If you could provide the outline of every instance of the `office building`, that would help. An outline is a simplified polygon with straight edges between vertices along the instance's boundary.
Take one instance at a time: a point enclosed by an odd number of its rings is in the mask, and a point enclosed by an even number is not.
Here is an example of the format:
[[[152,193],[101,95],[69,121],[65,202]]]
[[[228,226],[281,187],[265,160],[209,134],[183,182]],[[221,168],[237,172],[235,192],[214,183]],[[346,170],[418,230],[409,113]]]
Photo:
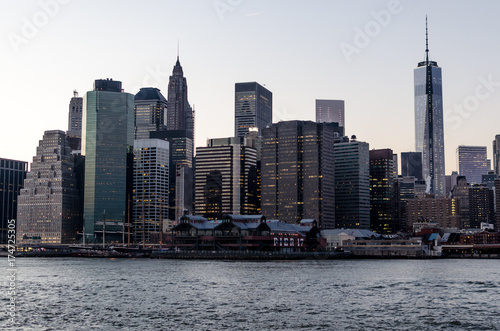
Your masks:
[[[82,124],[83,102],[83,98],[78,96],[78,92],[75,90],[69,104],[68,128],[67,136],[77,137],[81,137],[82,133]]]
[[[432,195],[428,195],[423,199],[418,199],[408,200],[407,207],[407,227],[412,228],[414,223],[423,222],[436,222],[436,225],[440,228],[459,228],[460,224],[460,217],[458,212],[459,202],[455,199],[442,197],[436,198]]]
[[[83,103],[83,98],[78,96],[78,92],[74,89],[73,96],[70,101],[69,106],[68,126],[68,130],[66,134],[69,145],[73,151],[78,151],[75,153],[79,153],[81,149],[82,125]]]
[[[480,228],[482,223],[494,223],[494,192],[488,188],[486,184],[473,184],[469,189],[469,228]]]
[[[469,197],[470,187],[471,187],[464,176],[457,176],[456,184],[451,191],[451,197],[459,201],[459,205],[460,227],[463,228],[470,228],[470,212],[469,208],[470,202]]]
[[[336,143],[334,147],[335,189],[335,215],[337,228],[353,228],[370,229],[370,181],[369,158],[369,144],[365,142],[358,142],[354,135],[349,142]]]
[[[178,56],[176,63],[173,69],[173,72],[169,79],[168,90],[168,95],[167,126],[167,130],[185,130],[188,138],[194,141],[194,126],[195,116],[193,108],[190,105],[188,99],[188,94],[187,81],[183,74],[183,69],[180,63]],[[193,155],[194,150],[192,150],[190,155]]]
[[[175,222],[176,224],[181,217],[186,214],[194,214],[194,196],[195,178],[194,169],[186,164],[182,163],[176,163],[175,165],[176,169],[175,174],[175,200],[174,204],[175,210]]]
[[[453,188],[457,183],[458,172],[456,171],[452,171],[451,175],[446,175],[446,196],[450,196],[451,192]]]
[[[495,173],[496,174],[500,176],[500,134],[497,134],[495,137],[494,141],[493,139],[493,169]]]
[[[163,225],[168,221],[169,175],[169,145],[168,141],[157,139],[142,139],[134,141],[133,183],[132,204],[132,217],[133,225],[132,230],[135,243],[152,243],[152,234],[163,232]],[[159,238],[164,238],[160,234]]]
[[[158,88],[147,87],[141,89],[135,96],[134,119],[134,124],[135,128],[134,135],[135,139],[150,139],[150,132],[155,131],[166,130],[166,124],[165,126],[168,105],[167,101]]]
[[[496,231],[500,231],[500,178],[496,178],[498,179],[495,179],[495,223],[495,229]]]
[[[28,163],[24,161],[20,161],[2,158],[0,158],[0,244],[7,244],[8,242],[7,238],[10,220],[16,220],[17,216],[18,196],[24,184],[28,169]]]
[[[445,196],[445,168],[444,145],[443,112],[442,81],[441,69],[435,61],[429,61],[429,52],[427,38],[427,22],[426,24],[426,56],[425,61],[419,63],[414,72],[415,112],[415,121],[416,151],[422,153],[422,175],[428,186],[427,193],[433,194],[437,197]]]
[[[495,174],[493,170],[489,170],[488,173],[481,176],[482,178],[481,184],[485,184],[490,190],[493,190],[495,186],[495,180],[500,177],[499,176]]]
[[[398,155],[395,153],[393,153],[393,179],[395,180],[397,179],[399,175],[399,170],[398,172],[399,166]]]
[[[345,127],[345,104],[344,100],[330,100],[316,99],[316,123],[326,123],[337,122],[340,127]]]
[[[84,107],[82,149],[82,153],[85,157],[85,179],[84,210],[85,242],[119,242],[123,240],[123,221],[128,220],[129,202],[131,198],[133,157],[134,127],[134,95],[123,92],[121,82],[109,79],[95,81],[93,91],[87,92],[84,98]]]
[[[81,233],[83,223],[81,218],[80,199],[74,164],[74,159],[64,131],[54,130],[45,132],[31,164],[31,169],[27,176],[18,199],[17,222],[17,243],[22,244],[32,244],[36,243],[47,244],[67,244],[74,243],[79,239],[77,233]]]
[[[257,156],[256,149],[246,145],[246,138],[241,137],[209,139],[206,147],[196,147],[195,195],[196,214],[209,219],[222,219],[223,214],[248,215],[253,215],[257,213]]]
[[[169,211],[168,218],[173,221],[177,221],[179,216],[182,216],[185,211],[193,214],[194,210],[193,202],[194,200],[194,173],[193,169],[194,163],[192,151],[194,146],[193,140],[187,136],[190,134],[185,130],[165,130],[161,131],[154,131],[150,132],[151,139],[160,139],[168,141],[170,146],[169,163]],[[182,170],[182,179],[178,172]]]
[[[235,83],[235,137],[243,137],[248,133],[250,128],[257,128],[260,135],[262,134],[263,129],[272,124],[272,93],[267,89],[261,85],[255,82],[247,82],[243,83]]]
[[[471,185],[478,184],[482,183],[482,175],[488,174],[487,150],[486,146],[459,146],[456,150],[457,163],[457,167],[459,170],[459,175],[465,176],[467,180]]]
[[[424,198],[425,194],[425,188],[426,186],[424,181],[418,181],[415,177],[409,176],[407,177],[398,177],[395,183],[395,206],[396,222],[401,230],[408,230],[407,221],[407,205],[408,201],[413,199],[420,198]]]
[[[395,212],[396,204],[394,193],[394,161],[392,149],[369,150],[370,172],[370,226],[373,231],[379,233],[396,233],[399,229],[399,225],[397,221]]]
[[[262,213],[269,219],[278,219],[283,222],[297,224],[303,219],[315,219],[321,229],[331,229],[335,227],[334,154],[333,155],[334,133],[332,128],[327,125],[308,121],[282,121],[263,130],[262,171]]]
[[[403,177],[414,177],[420,180],[424,180],[422,173],[422,152],[401,152],[401,173]]]

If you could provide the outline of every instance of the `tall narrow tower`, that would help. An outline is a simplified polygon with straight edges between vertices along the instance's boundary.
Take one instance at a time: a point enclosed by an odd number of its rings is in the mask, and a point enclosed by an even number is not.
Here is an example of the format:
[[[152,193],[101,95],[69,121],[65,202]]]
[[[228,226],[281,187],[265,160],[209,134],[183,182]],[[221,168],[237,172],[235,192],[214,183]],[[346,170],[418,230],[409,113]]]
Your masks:
[[[441,69],[435,61],[429,61],[428,37],[427,28],[427,17],[426,19],[426,54],[425,61],[418,63],[418,67],[414,71],[415,111],[415,125],[416,151],[422,153],[422,167],[424,180],[426,181],[427,187],[426,193],[436,194],[435,196],[445,196],[445,170],[444,147],[443,110],[442,87],[442,78]]]
[[[179,60],[179,56],[177,56],[177,60],[173,70],[173,72],[169,79],[168,90],[168,94],[167,96],[168,100],[167,121],[166,126],[167,130],[185,130],[186,137],[194,141],[194,125],[195,117],[193,108],[189,105],[188,98],[187,81],[183,74],[183,70]],[[192,149],[188,152],[191,157],[194,155],[194,148],[190,148]]]
[[[194,113],[188,101],[187,90],[187,83],[186,79],[183,75],[183,70],[178,57],[173,70],[172,76],[170,76],[168,88],[168,99],[167,122],[167,130],[188,130],[191,138],[193,138],[194,130]]]
[[[272,92],[256,82],[235,83],[235,137],[243,137],[248,133],[250,128],[258,128],[259,135],[262,135],[262,130],[272,124]]]
[[[85,242],[122,241],[123,222],[127,219],[129,210],[128,200],[130,200],[134,134],[134,95],[122,91],[122,82],[109,79],[95,81],[93,90],[86,93],[84,98],[82,136],[82,153],[85,157],[84,217],[85,237]]]

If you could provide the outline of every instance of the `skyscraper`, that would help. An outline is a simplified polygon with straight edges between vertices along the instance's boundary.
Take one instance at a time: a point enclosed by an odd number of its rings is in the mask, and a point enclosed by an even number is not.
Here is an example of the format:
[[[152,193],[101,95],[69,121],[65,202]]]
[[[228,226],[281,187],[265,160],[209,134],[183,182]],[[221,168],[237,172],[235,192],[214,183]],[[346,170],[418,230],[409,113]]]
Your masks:
[[[167,222],[168,217],[169,171],[169,145],[168,141],[157,139],[140,139],[134,141],[133,191],[132,196],[132,214],[134,242],[151,243],[152,233],[159,233],[163,231],[163,224]]]
[[[220,219],[223,213],[240,215],[257,214],[257,189],[256,185],[257,177],[257,157],[256,149],[246,144],[246,139],[242,137],[220,138],[208,140],[207,147],[197,147],[196,152],[195,197],[196,213],[209,219]]]
[[[426,22],[426,56],[425,61],[418,63],[418,67],[414,71],[415,113],[415,123],[416,151],[422,153],[422,175],[428,186],[427,193],[435,194],[435,197],[444,196],[445,192],[445,169],[444,146],[443,112],[442,89],[442,80],[441,69],[435,61],[429,61],[429,54],[427,32],[427,20]]]
[[[395,233],[399,228],[395,213],[396,201],[394,194],[394,165],[393,153],[391,149],[369,150],[370,168],[370,226],[372,230],[378,233]]]
[[[67,136],[78,137],[82,137],[82,128],[83,98],[78,96],[78,92],[75,90],[69,104],[68,128]]]
[[[403,177],[412,176],[420,180],[423,180],[422,171],[422,152],[401,152],[401,172]]]
[[[466,177],[468,183],[472,185],[482,183],[482,175],[486,175],[488,172],[487,149],[486,146],[459,146],[456,150],[457,164],[459,171],[459,175]]]
[[[78,92],[75,90],[69,104],[68,126],[68,130],[66,134],[69,145],[73,151],[81,151],[82,124],[83,104],[83,98],[78,96]]]
[[[165,130],[161,131],[151,131],[149,136],[153,139],[157,139],[168,140],[170,149],[169,162],[169,205],[169,220],[177,220],[179,215],[183,216],[183,211],[187,210],[194,213],[193,198],[194,200],[194,190],[193,155],[192,153],[194,144],[192,139],[188,137],[187,130]],[[182,192],[182,196],[179,196],[180,192]]]
[[[345,126],[345,104],[344,100],[326,100],[316,99],[316,122],[321,123],[328,123],[335,122],[339,123],[340,128]]]
[[[493,141],[493,170],[496,172],[494,173],[500,176],[500,134],[499,134],[497,135],[496,135],[494,140]]]
[[[262,189],[262,213],[269,219],[276,219],[288,223],[297,223],[302,219],[315,219],[323,229],[333,229],[335,225],[334,150],[333,152],[334,136],[334,129],[328,125],[309,121],[283,121],[262,130],[263,144],[261,165]],[[368,215],[369,213],[369,195],[368,197]]]
[[[351,139],[351,141],[346,142],[336,143],[334,147],[335,171],[335,213],[336,221],[335,223],[337,228],[355,228],[370,229],[370,181],[369,158],[369,144],[365,142],[360,142],[355,139]]]
[[[460,218],[460,228],[470,228],[470,217],[469,202],[470,204],[469,196],[470,190],[470,185],[464,176],[458,176],[456,179],[456,183],[451,191],[451,196],[455,199],[459,201],[459,211],[458,211]]]
[[[469,189],[469,228],[480,228],[482,223],[495,223],[494,202],[494,191],[489,189],[486,184],[474,184]]]
[[[106,80],[96,80],[94,84],[94,90],[86,93],[84,100],[83,135],[82,140],[82,153],[85,157],[84,219],[86,242],[95,241],[101,242],[103,233],[106,232],[105,237],[107,241],[122,241],[123,222],[127,219],[128,213],[127,203],[130,199],[132,180],[133,143],[134,139],[134,94],[123,93],[121,81]]]
[[[42,243],[55,244],[65,244],[77,242],[77,232],[82,230],[82,223],[78,188],[74,165],[74,157],[68,144],[66,135],[62,130],[45,131],[42,141],[40,140],[36,155],[31,164],[31,169],[25,181],[18,200],[17,237],[19,243],[31,243],[34,237]]]
[[[186,79],[183,75],[183,70],[178,57],[173,70],[172,76],[170,76],[168,87],[168,99],[167,122],[167,130],[186,130],[187,136],[194,141],[194,112],[188,101],[188,96],[187,83]]]
[[[272,92],[271,92],[261,85],[255,82],[247,82],[243,83],[235,83],[235,136],[239,137],[243,137],[248,133],[250,128],[258,128],[259,135],[262,135],[262,130],[272,124]]]
[[[165,125],[168,103],[158,88],[146,87],[148,88],[141,88],[139,92],[135,96],[134,118],[135,132],[134,130],[135,139],[150,139],[150,132],[164,130],[166,126]]]
[[[0,158],[0,244],[7,244],[7,240],[9,220],[16,220],[18,203],[18,196],[23,186],[23,184],[27,174],[28,166],[27,162],[8,159]]]

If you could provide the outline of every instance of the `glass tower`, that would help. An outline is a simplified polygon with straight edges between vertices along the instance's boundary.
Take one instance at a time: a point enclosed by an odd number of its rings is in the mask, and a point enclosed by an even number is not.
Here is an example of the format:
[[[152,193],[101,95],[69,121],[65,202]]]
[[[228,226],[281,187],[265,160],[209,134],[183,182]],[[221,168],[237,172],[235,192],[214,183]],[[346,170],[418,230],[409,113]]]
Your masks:
[[[121,240],[122,236],[118,234],[122,229],[127,210],[127,201],[131,188],[132,151],[134,139],[134,95],[122,91],[120,81],[108,80],[95,80],[94,90],[86,93],[84,101],[82,152],[85,156],[84,221],[86,242],[101,241],[104,232],[108,241]]]
[[[245,138],[239,137],[221,138],[208,140],[207,147],[196,147],[195,199],[196,213],[209,219],[220,219],[223,213],[241,215],[257,213],[257,203],[256,199],[257,191],[256,182],[257,178],[257,153],[255,148],[248,146]]]
[[[308,121],[282,121],[264,129],[262,133],[263,140],[261,168],[262,202],[262,213],[270,219],[278,219],[283,222],[294,224],[299,223],[302,218],[315,219],[323,229],[335,229],[335,205],[336,201],[334,162],[334,132],[333,128],[325,124]],[[368,218],[369,224],[369,213],[368,172],[367,172]],[[368,171],[368,150],[366,163]]]
[[[340,128],[345,126],[344,119],[345,121],[345,104],[344,100],[324,100],[316,99],[316,122],[321,123],[328,123],[335,122],[339,123]]]
[[[9,220],[16,219],[18,203],[18,197],[20,192],[23,187],[23,183],[26,177],[28,168],[27,162],[0,158],[0,244],[7,244]]]
[[[456,150],[457,164],[459,171],[459,175],[466,177],[468,183],[472,184],[482,184],[482,175],[486,175],[489,169],[487,159],[487,146],[464,146],[460,145]]]
[[[414,69],[415,115],[415,125],[416,151],[422,153],[422,166],[423,178],[427,184],[427,188],[426,193],[435,194],[436,197],[445,195],[445,169],[444,146],[443,112],[442,89],[442,78],[441,69],[434,60],[429,62],[427,36],[427,26],[426,29],[426,60],[419,63],[417,68]]]
[[[259,135],[261,135],[263,129],[272,124],[272,93],[261,85],[255,82],[249,82],[245,83],[235,83],[235,136],[239,137],[243,137],[248,133],[250,128],[258,128]]]
[[[134,141],[133,197],[132,210],[132,218],[134,225],[133,230],[135,242],[152,243],[152,233],[161,233],[168,218],[169,171],[169,145],[168,141],[157,139],[140,139]]]
[[[134,113],[135,133],[135,139],[150,139],[150,132],[155,131],[160,131],[165,129],[166,116],[168,103],[164,96],[161,93],[159,89],[149,87],[147,88],[141,88],[139,92],[135,96],[135,109]]]
[[[365,142],[360,142],[352,138],[351,141],[338,143],[334,144],[335,192],[335,228],[355,228],[370,229],[370,176],[369,153],[369,144]]]

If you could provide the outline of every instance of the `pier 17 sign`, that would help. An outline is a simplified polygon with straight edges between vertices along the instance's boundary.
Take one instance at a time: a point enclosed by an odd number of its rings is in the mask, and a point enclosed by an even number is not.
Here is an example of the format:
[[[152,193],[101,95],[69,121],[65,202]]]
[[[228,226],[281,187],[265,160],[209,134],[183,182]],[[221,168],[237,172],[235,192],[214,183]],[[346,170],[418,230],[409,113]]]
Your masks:
[[[304,243],[304,239],[302,238],[282,237],[274,237],[274,247],[303,247]]]

